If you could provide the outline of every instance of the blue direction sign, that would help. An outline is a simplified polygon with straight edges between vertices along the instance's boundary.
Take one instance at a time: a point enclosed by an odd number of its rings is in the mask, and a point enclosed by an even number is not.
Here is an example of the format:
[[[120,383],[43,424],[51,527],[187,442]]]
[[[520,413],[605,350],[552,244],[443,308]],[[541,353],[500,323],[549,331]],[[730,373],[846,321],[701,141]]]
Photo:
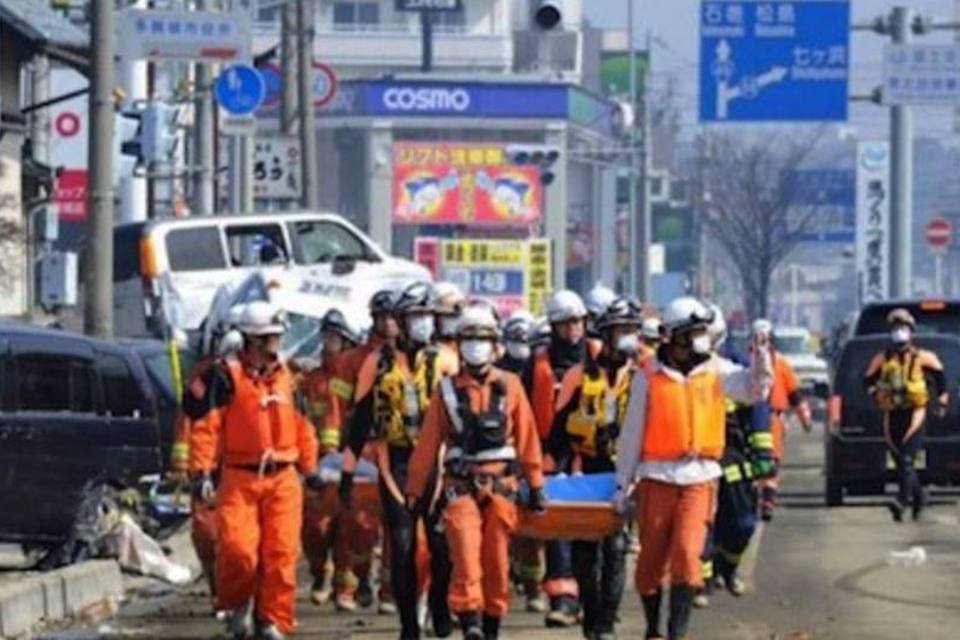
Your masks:
[[[220,106],[229,113],[238,116],[251,114],[262,104],[266,94],[266,88],[264,80],[260,72],[254,67],[247,65],[233,65],[222,71],[215,84],[215,96]]]
[[[850,7],[848,0],[702,0],[700,30],[700,122],[801,121],[845,121],[847,117],[849,62],[850,53],[849,40]]]

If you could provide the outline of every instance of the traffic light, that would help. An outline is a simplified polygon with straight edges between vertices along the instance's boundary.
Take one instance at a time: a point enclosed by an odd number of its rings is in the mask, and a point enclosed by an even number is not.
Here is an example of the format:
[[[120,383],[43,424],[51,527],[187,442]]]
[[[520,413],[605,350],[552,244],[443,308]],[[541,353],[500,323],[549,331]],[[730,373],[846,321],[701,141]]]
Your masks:
[[[537,165],[540,170],[540,180],[543,185],[548,186],[553,182],[555,177],[552,168],[562,155],[559,147],[550,145],[530,144],[511,144],[506,147],[507,157],[512,164],[519,165]]]
[[[136,167],[140,163],[141,147],[139,135],[141,127],[141,114],[138,112],[114,113],[113,138],[112,142],[113,168],[113,183],[116,188],[122,178],[132,176]]]
[[[178,107],[161,102],[152,101],[146,104],[143,114],[143,123],[141,139],[143,160],[148,163],[163,162],[169,161],[176,148],[178,138],[177,127],[179,116]]]
[[[563,4],[562,0],[534,0],[534,12],[533,16],[535,24],[543,30],[550,30],[555,28],[562,23],[562,12]]]

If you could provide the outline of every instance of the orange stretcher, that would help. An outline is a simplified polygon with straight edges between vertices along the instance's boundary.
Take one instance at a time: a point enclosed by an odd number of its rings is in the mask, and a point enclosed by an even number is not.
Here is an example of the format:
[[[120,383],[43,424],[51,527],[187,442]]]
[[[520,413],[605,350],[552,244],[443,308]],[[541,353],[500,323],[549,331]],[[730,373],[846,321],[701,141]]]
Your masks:
[[[616,489],[616,482],[613,473],[566,476],[561,475],[548,478],[545,486],[548,502],[545,514],[535,515],[526,510],[522,510],[517,535],[529,538],[544,540],[599,540],[615,533],[623,526],[623,519],[613,510],[612,499]]]

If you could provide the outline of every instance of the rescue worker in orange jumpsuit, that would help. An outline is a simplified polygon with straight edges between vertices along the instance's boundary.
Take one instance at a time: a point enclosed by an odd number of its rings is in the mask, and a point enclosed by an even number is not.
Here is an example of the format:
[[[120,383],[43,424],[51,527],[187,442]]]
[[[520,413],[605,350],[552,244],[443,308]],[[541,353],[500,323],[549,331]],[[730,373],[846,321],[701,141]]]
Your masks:
[[[400,617],[402,640],[419,639],[421,630],[418,618],[418,578],[416,569],[419,517],[407,510],[402,490],[410,472],[410,457],[419,436],[430,395],[443,376],[455,373],[458,367],[457,356],[442,345],[433,344],[435,329],[435,297],[430,283],[416,283],[406,288],[396,301],[393,312],[401,330],[396,348],[386,344],[369,354],[361,368],[357,383],[355,409],[348,429],[346,445],[355,459],[370,441],[375,442],[384,532],[388,536],[391,582]],[[429,510],[435,493],[427,492],[417,514],[424,514],[427,543],[430,551],[430,581],[429,604],[435,636],[446,637],[452,633],[452,623],[446,597],[450,573],[449,558],[444,538],[438,530],[437,515]],[[341,501],[347,506],[351,504],[352,470],[348,465],[349,455],[345,459],[340,490]]]
[[[331,387],[338,402],[342,433],[346,433],[353,413],[355,388],[360,369],[368,355],[387,343],[394,348],[400,331],[392,312],[398,293],[391,289],[384,289],[375,293],[368,303],[373,326],[366,342],[346,351],[342,358]],[[350,525],[351,552],[353,571],[358,580],[356,603],[365,610],[373,604],[373,593],[371,583],[371,572],[374,550],[380,536],[379,519],[358,506],[348,510]],[[389,547],[384,540],[378,603],[378,613],[392,615],[397,612],[390,584],[388,555]],[[374,449],[371,445],[360,455],[374,463]],[[346,462],[349,467],[355,467],[356,459]],[[347,448],[344,452],[346,458],[353,456]]]
[[[625,298],[615,298],[594,320],[594,329],[602,341],[602,351],[595,357],[588,355],[585,363],[575,365],[567,371],[563,379],[557,402],[557,410],[547,450],[556,462],[557,468],[568,473],[609,473],[615,470],[616,443],[625,417],[631,379],[636,369],[636,354],[639,343],[637,332],[641,322],[638,308]],[[613,640],[614,625],[624,588],[626,533],[622,530],[600,541],[573,541],[572,546],[572,562],[579,589],[583,612],[582,625],[584,637],[590,640]]]
[[[313,580],[310,596],[312,602],[318,605],[326,603],[333,592],[337,610],[352,611],[356,609],[357,578],[353,575],[350,543],[349,518],[341,516],[335,488],[331,491],[325,486],[321,491],[308,491],[305,496],[305,506],[302,539],[304,551],[309,563]],[[301,385],[307,415],[318,434],[320,459],[339,450],[341,441],[341,423],[339,403],[333,389],[333,381],[338,374],[340,362],[346,350],[356,346],[358,339],[340,311],[333,308],[325,314],[320,324],[321,346],[321,366],[307,373]],[[329,570],[332,555],[334,574]]]
[[[529,506],[535,513],[543,510],[544,502],[540,444],[532,412],[518,377],[493,367],[498,339],[498,322],[491,310],[473,305],[464,311],[458,334],[462,366],[459,374],[442,379],[439,389],[433,393],[419,441],[410,460],[410,472],[405,488],[407,508],[416,512],[432,494],[438,456],[443,450],[443,523],[453,563],[453,576],[449,590],[450,607],[458,615],[465,640],[496,640],[501,621],[509,609],[509,536],[519,520],[514,502],[518,487],[516,471],[519,467],[531,487]]]
[[[761,518],[768,523],[773,519],[779,487],[779,471],[785,459],[786,421],[788,411],[792,408],[795,412],[804,431],[809,434],[812,429],[812,413],[800,387],[798,377],[787,359],[773,349],[773,385],[770,394],[771,426],[770,430],[773,438],[774,464],[774,473],[759,482],[761,488],[760,503]],[[753,323],[751,334],[754,338],[761,337],[764,342],[775,344],[776,340],[772,325],[768,320],[760,319]]]
[[[641,597],[647,621],[646,638],[662,638],[660,622],[662,583],[670,575],[668,638],[674,640],[686,637],[695,591],[703,586],[700,557],[714,512],[718,479],[722,472],[719,463],[725,444],[725,420],[726,398],[751,402],[768,396],[771,372],[767,346],[759,343],[752,367],[724,367],[712,352],[712,342],[707,330],[712,318],[708,308],[693,297],[681,297],[667,305],[662,319],[667,341],[658,351],[657,359],[647,365],[643,375],[633,375],[627,414],[618,444],[617,467],[618,491],[613,501],[615,509],[624,514],[636,481],[637,520],[641,546],[636,565],[636,587]]]
[[[600,343],[585,336],[586,307],[579,295],[569,290],[560,290],[553,293],[547,303],[547,318],[551,327],[551,339],[548,345],[538,350],[534,356],[530,398],[541,440],[548,438],[553,426],[557,396],[561,380],[569,369],[585,361],[589,348],[594,357],[599,351]],[[579,611],[577,583],[573,573],[570,541],[550,541],[545,544],[546,558],[546,578],[543,588],[549,600],[549,609],[545,621],[547,627],[569,627],[577,624]]]
[[[194,420],[202,417],[206,412],[203,402],[207,395],[204,380],[212,366],[217,366],[218,361],[234,357],[242,347],[242,337],[236,329],[243,312],[243,305],[235,305],[213,336],[208,354],[195,363],[187,377],[182,395],[181,410],[177,420],[177,436],[171,452],[171,471],[184,483],[189,477],[190,453],[190,435]],[[191,540],[212,597],[216,597],[215,567],[216,563],[216,524],[217,520],[215,504],[204,500],[194,492],[191,499]]]
[[[258,636],[270,640],[281,639],[295,628],[296,569],[303,508],[302,486],[298,468],[312,486],[320,480],[315,474],[318,447],[314,430],[298,409],[295,385],[291,374],[279,358],[280,339],[285,329],[283,315],[270,303],[259,301],[246,305],[239,328],[245,342],[239,358],[212,369],[205,379],[208,413],[194,425],[191,435],[191,468],[199,494],[208,501],[216,491],[218,522],[217,567],[217,609],[228,611],[227,634],[242,639],[252,635],[254,622]],[[221,468],[220,487],[214,488],[213,473]]]

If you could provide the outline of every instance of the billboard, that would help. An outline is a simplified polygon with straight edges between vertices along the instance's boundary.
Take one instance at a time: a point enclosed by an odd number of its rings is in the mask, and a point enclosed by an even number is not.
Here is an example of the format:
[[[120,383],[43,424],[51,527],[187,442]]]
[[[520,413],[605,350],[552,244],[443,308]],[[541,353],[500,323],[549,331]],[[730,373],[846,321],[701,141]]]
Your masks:
[[[890,156],[889,143],[885,141],[865,141],[859,143],[857,148],[856,213],[856,268],[860,284],[860,304],[886,299],[889,295],[889,239],[890,193],[889,174]]]
[[[540,222],[543,210],[543,188],[538,167],[508,165],[504,145],[484,143],[428,142],[397,142],[393,149],[393,193],[391,217],[394,224],[458,224],[505,226],[528,226]]]
[[[466,239],[417,238],[415,245],[415,260],[430,269],[437,279],[455,282],[469,297],[490,300],[504,317],[518,309],[525,308],[536,316],[543,313],[551,282],[550,242],[545,239],[496,239],[490,240]]]

